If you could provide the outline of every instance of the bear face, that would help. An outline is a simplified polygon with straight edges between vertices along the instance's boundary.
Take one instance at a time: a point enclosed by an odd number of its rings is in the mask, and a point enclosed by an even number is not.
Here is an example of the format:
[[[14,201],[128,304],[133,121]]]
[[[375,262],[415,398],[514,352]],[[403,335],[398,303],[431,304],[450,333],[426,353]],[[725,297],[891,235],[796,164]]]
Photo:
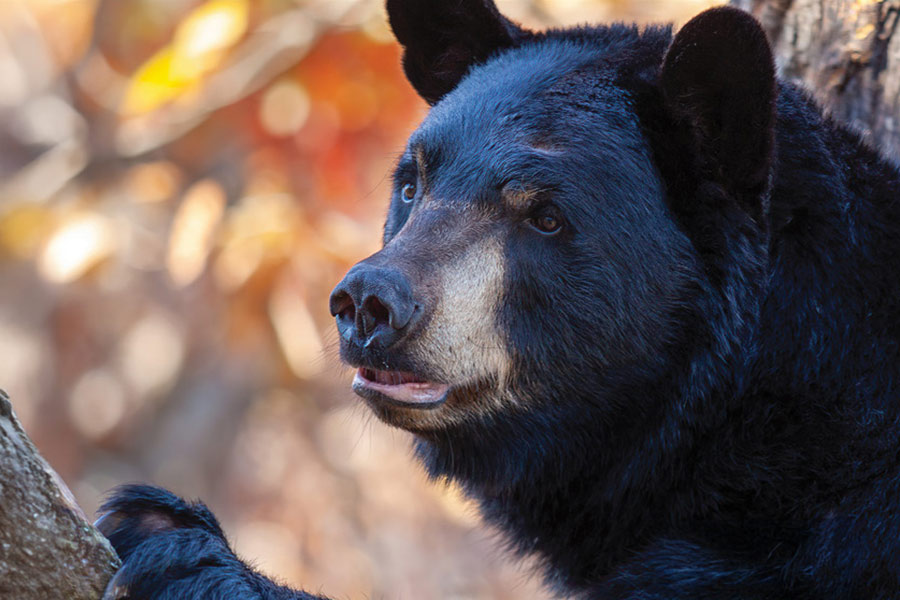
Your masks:
[[[473,63],[450,84],[446,69],[427,71],[434,49],[428,29],[410,34],[404,61],[411,80],[433,105],[421,126],[411,136],[394,174],[394,190],[385,227],[383,249],[356,266],[336,288],[330,307],[338,319],[343,360],[358,369],[353,386],[384,422],[423,434],[494,420],[506,412],[530,411],[568,399],[590,403],[595,412],[590,418],[614,425],[656,411],[651,399],[622,411],[621,381],[633,385],[635,373],[658,378],[691,337],[698,297],[725,285],[704,258],[704,244],[727,245],[730,240],[695,240],[689,227],[706,225],[682,222],[680,204],[703,202],[704,168],[716,177],[713,201],[762,206],[768,173],[756,174],[755,189],[730,185],[749,164],[767,166],[773,80],[771,57],[764,41],[749,58],[764,65],[749,74],[761,103],[729,117],[763,121],[757,155],[734,166],[719,158],[717,149],[704,149],[705,164],[659,162],[661,150],[646,131],[655,118],[670,130],[685,120],[682,146],[740,134],[705,105],[704,94],[719,95],[722,83],[695,69],[708,59],[669,54],[673,67],[658,73],[671,37],[668,29],[613,26],[579,33],[526,34],[498,16],[495,29],[515,32],[506,42],[474,42],[497,45],[482,63]],[[462,14],[442,26],[468,40],[470,23]],[[395,25],[415,4],[394,2],[391,17],[402,43],[403,28]],[[735,39],[700,37],[708,53]],[[743,206],[735,206],[736,218],[760,234]],[[733,307],[734,319],[743,319],[746,306]],[[448,38],[454,60],[462,55]],[[468,58],[477,61],[483,49]]]
[[[627,109],[626,92],[617,85],[614,68],[592,66],[600,59],[592,47],[551,39],[535,47],[513,49],[472,73],[433,107],[423,124],[412,135],[394,175],[394,191],[385,228],[383,249],[360,265],[392,270],[409,285],[417,317],[389,347],[369,344],[358,335],[341,341],[344,358],[361,369],[354,387],[386,422],[416,431],[440,428],[489,412],[558,398],[573,378],[596,377],[595,390],[602,390],[604,375],[627,364],[649,364],[665,341],[660,328],[677,335],[676,308],[685,303],[701,273],[687,239],[668,214],[664,189],[636,115]],[[440,385],[443,396],[405,402],[409,388],[422,388],[418,380]],[[390,386],[375,370],[408,371],[417,381]]]

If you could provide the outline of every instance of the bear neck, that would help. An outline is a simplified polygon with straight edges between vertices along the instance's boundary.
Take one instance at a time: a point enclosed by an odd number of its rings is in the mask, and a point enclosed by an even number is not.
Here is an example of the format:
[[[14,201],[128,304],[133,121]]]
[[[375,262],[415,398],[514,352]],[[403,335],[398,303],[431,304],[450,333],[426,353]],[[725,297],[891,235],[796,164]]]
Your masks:
[[[673,494],[682,465],[690,463],[690,445],[665,441],[673,436],[659,434],[665,428],[678,437],[662,413],[649,420],[615,424],[615,434],[601,414],[590,410],[597,398],[569,396],[565,404],[555,401],[556,410],[539,414],[527,411],[506,413],[488,421],[460,427],[440,435],[417,437],[416,451],[432,478],[454,481],[478,503],[483,519],[503,533],[515,553],[540,561],[548,584],[565,595],[585,588],[606,576],[616,564],[623,560],[653,534],[667,528],[672,514],[692,512],[695,501],[691,494],[676,492],[678,507],[673,506]],[[627,402],[637,404],[660,396],[671,383],[667,377],[645,388],[629,390]]]

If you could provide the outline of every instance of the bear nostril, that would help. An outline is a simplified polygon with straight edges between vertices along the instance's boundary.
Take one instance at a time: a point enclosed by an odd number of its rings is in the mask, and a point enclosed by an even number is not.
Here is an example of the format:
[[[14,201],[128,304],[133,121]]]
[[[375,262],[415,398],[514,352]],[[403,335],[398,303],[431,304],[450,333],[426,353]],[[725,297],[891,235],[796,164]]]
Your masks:
[[[330,311],[335,318],[340,335],[345,339],[349,339],[353,336],[356,317],[356,308],[351,296],[347,293],[343,292],[337,292],[331,297],[330,304]]]
[[[378,326],[384,324],[390,324],[391,319],[391,315],[390,311],[378,297],[374,296],[370,296],[364,301],[362,309],[365,330],[371,333]]]
[[[355,308],[354,303],[350,295],[347,292],[341,291],[333,294],[330,299],[329,308],[332,316],[344,319],[348,318],[352,321],[355,317]]]
[[[347,304],[345,308],[341,309],[336,317],[343,321],[351,322],[355,320],[355,308],[351,301],[351,303]]]

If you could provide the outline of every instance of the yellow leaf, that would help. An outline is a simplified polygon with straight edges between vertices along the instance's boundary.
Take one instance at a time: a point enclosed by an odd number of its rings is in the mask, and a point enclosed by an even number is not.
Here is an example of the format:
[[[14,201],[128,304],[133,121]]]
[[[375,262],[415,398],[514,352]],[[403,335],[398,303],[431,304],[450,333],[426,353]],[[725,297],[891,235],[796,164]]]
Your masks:
[[[205,3],[190,13],[177,29],[173,45],[178,59],[184,61],[191,61],[204,58],[204,56],[228,48],[241,39],[247,29],[249,8],[247,0],[212,0]]]
[[[166,47],[155,54],[134,74],[126,91],[120,112],[126,115],[133,115],[147,113],[177,98],[183,88],[191,81],[178,75],[173,68],[174,56],[171,47]]]
[[[154,110],[178,98],[201,80],[205,75],[219,66],[227,52],[247,31],[249,8],[247,0],[210,0],[192,11],[176,29],[172,43],[163,48],[151,57],[133,76],[124,97],[120,112],[128,116],[143,114]]]

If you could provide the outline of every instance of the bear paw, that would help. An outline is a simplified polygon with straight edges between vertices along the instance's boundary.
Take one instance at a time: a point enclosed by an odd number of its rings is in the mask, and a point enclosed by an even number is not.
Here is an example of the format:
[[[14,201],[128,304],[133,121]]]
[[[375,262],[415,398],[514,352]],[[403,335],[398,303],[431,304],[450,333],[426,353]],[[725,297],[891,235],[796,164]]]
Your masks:
[[[145,485],[131,485],[117,488],[100,509],[100,516],[95,525],[109,540],[122,560],[122,567],[108,584],[103,600],[139,600],[148,599],[186,600],[196,598],[263,598],[255,579],[260,577],[248,569],[232,552],[217,520],[203,503],[190,503],[163,489]]]

